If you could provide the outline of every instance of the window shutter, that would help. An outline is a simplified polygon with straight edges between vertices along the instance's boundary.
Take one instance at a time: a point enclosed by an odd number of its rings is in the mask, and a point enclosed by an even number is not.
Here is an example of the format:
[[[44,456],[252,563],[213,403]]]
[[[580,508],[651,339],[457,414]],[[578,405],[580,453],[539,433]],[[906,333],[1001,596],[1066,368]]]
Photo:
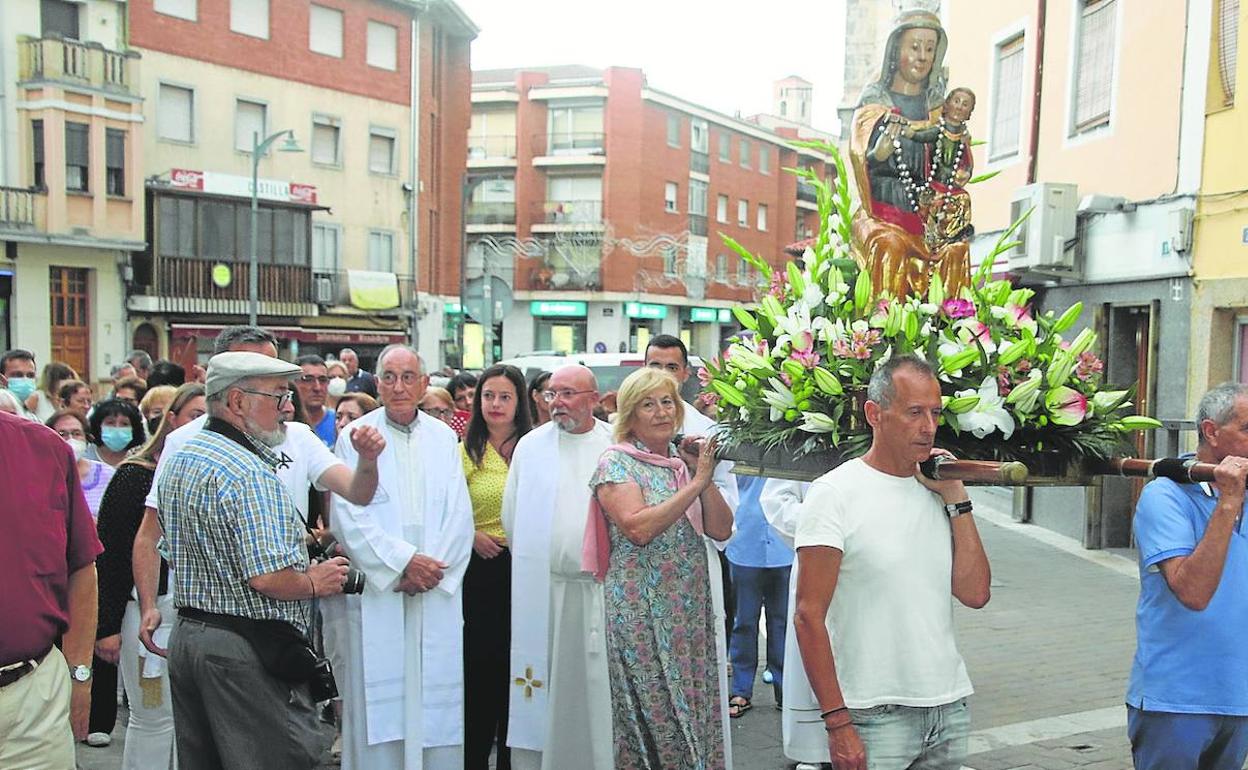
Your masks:
[[[378,173],[393,173],[393,138],[381,135],[370,134],[369,170]]]
[[[397,29],[393,26],[369,20],[367,27],[367,64],[374,67],[390,70],[397,70]]]
[[[192,124],[192,116],[193,93],[190,89],[164,84],[160,84],[158,96],[158,133],[161,138],[187,142],[193,141]]]
[[[1240,5],[1239,0],[1221,0],[1219,5],[1218,28],[1218,69],[1223,92],[1225,107],[1234,105],[1236,83],[1237,49],[1239,11]]]
[[[312,149],[312,162],[333,165],[337,165],[339,161],[338,156],[339,127],[326,123],[317,122],[313,126]]]
[[[266,109],[265,105],[253,102],[238,100],[236,104],[236,149],[250,153],[253,149],[254,134],[258,134],[261,142],[265,139],[265,115]]]
[[[343,54],[343,13],[339,10],[316,5],[312,5],[310,9],[309,24],[309,47],[311,51],[330,56],[341,58]]]
[[[1021,35],[997,47],[996,79],[993,96],[990,156],[994,159],[1012,156],[1019,152],[1021,137],[1021,111],[1024,57],[1024,37]]]
[[[1075,103],[1075,132],[1084,131],[1107,123],[1110,115],[1112,88],[1114,78],[1113,63],[1116,10],[1116,0],[1085,0],[1080,23],[1079,55]]]

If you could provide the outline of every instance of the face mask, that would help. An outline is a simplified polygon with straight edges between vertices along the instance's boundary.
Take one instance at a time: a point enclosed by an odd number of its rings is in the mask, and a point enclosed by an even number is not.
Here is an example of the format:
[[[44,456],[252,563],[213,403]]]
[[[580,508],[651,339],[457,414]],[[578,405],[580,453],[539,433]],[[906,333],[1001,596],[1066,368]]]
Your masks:
[[[161,423],[162,417],[158,416],[147,420],[146,424],[149,437],[150,436],[155,435]]]
[[[132,427],[104,426],[101,429],[101,439],[104,445],[110,450],[114,452],[120,452],[127,448],[133,439]]]
[[[8,378],[7,389],[16,396],[23,403],[34,391],[36,387],[36,383],[34,378],[16,378]]]
[[[347,383],[345,379],[339,377],[335,377],[330,380],[327,387],[327,391],[330,396],[336,397],[340,397],[347,392]]]
[[[66,440],[68,444],[72,449],[76,460],[81,460],[88,446],[84,440],[71,438]]]

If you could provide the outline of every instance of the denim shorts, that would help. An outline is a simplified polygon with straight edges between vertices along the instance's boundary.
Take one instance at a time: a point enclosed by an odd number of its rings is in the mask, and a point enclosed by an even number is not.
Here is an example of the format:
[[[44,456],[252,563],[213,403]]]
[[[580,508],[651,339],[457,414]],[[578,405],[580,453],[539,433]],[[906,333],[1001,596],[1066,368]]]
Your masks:
[[[865,709],[850,709],[852,721],[865,747],[868,770],[959,770],[967,756],[970,719],[966,698],[934,707],[914,707],[888,704]]]

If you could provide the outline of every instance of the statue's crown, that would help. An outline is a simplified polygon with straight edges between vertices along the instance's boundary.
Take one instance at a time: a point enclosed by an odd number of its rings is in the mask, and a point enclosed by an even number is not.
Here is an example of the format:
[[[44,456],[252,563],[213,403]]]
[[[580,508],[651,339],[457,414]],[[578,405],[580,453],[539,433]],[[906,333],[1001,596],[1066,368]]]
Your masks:
[[[916,16],[939,16],[941,0],[892,0],[898,21]]]

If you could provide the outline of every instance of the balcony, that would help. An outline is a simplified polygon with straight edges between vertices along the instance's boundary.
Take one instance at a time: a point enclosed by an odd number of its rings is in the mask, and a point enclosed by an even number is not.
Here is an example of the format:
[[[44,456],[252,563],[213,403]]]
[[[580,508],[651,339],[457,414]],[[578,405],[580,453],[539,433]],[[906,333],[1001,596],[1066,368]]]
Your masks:
[[[570,201],[540,201],[535,203],[532,214],[532,228],[535,232],[572,231],[589,231],[602,230],[604,226],[602,200],[572,200]]]
[[[514,201],[498,202],[487,202],[469,201],[465,211],[465,223],[469,228],[502,226],[503,231],[514,230],[516,221],[516,209]]]
[[[707,220],[706,215],[689,214],[688,218],[689,222],[689,234],[696,236],[706,236],[708,231]]]
[[[605,134],[601,132],[562,132],[554,134],[543,133],[534,135],[532,146],[535,166],[579,165],[605,165]]]
[[[710,163],[708,154],[703,152],[691,151],[690,160],[690,171],[695,173],[704,174],[709,174]]]
[[[141,292],[155,300],[154,311],[181,313],[204,313],[246,315],[249,309],[249,266],[247,261],[231,262],[173,257],[157,257],[152,270],[152,285]],[[304,265],[286,265],[260,264],[258,274],[258,292],[261,315],[316,315],[312,270]],[[229,268],[229,281],[221,287],[214,279],[214,267],[224,264]]]
[[[138,67],[139,53],[134,51],[120,52],[107,49],[97,43],[83,43],[56,37],[34,39],[28,38],[19,41],[19,77],[24,81],[49,81],[95,88],[111,92],[137,97],[139,88]]]
[[[540,264],[528,266],[528,289],[539,291],[600,291],[602,287],[601,269],[590,264],[573,266],[564,263],[561,259],[548,257]]]
[[[318,269],[314,271],[312,283],[312,298],[320,307],[351,307],[352,303],[350,294],[349,271],[326,271]],[[414,296],[414,285],[410,275],[397,275],[400,306]],[[373,311],[385,314],[398,314],[400,307],[389,310]]]
[[[797,200],[801,208],[817,208],[817,189],[813,183],[803,179],[797,179]],[[808,206],[801,204],[810,204]]]
[[[516,135],[496,135],[478,136],[470,135],[468,139],[468,147],[467,164],[469,168],[514,167],[516,159]]]
[[[34,229],[36,221],[35,216],[35,191],[28,189],[0,186],[0,229]]]

